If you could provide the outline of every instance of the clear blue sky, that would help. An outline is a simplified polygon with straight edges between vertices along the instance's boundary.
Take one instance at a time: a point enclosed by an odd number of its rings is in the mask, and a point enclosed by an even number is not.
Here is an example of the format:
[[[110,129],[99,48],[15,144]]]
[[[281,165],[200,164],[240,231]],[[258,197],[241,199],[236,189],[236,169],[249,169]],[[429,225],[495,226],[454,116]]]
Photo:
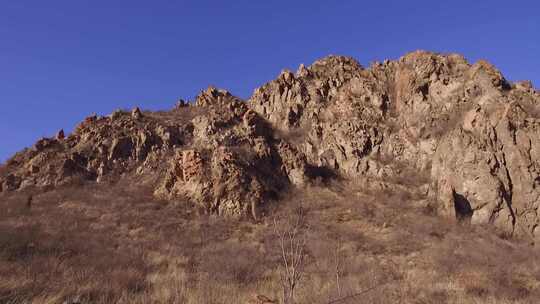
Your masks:
[[[474,0],[432,1],[243,1],[158,1],[85,1],[79,0],[51,1],[0,0],[0,161],[43,136],[52,136],[60,127],[69,131],[89,113],[107,114],[117,108],[165,109],[172,107],[178,97],[191,98],[211,84],[224,88],[241,97],[248,97],[256,87],[276,77],[282,68],[296,69],[301,62],[307,64],[330,53],[354,56],[366,67],[373,60],[394,59],[412,50],[423,49],[441,52],[459,52],[472,62],[484,58],[496,65],[511,80],[530,79],[537,88],[540,82],[540,1],[478,1]]]

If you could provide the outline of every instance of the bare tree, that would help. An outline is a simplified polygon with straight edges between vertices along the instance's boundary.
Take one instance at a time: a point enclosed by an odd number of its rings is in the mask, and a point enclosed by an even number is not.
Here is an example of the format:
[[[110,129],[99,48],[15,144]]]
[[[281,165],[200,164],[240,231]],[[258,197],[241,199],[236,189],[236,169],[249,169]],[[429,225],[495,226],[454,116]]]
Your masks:
[[[343,267],[342,262],[341,251],[340,253],[341,247],[341,242],[338,237],[338,242],[335,248],[333,253],[334,267],[335,280],[338,297],[342,297],[342,292],[341,288],[340,279],[343,272],[342,267]]]
[[[304,212],[300,207],[292,215],[281,221],[274,219],[274,231],[278,239],[281,258],[280,276],[280,280],[283,290],[283,304],[294,304],[295,290],[305,274],[305,269],[307,257],[307,225]]]

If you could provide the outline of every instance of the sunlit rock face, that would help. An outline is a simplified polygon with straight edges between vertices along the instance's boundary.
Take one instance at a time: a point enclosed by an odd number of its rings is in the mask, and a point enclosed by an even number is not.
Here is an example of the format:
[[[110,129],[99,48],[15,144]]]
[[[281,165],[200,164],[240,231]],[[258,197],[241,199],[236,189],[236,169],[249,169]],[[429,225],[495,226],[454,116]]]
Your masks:
[[[107,117],[89,116],[69,135],[61,131],[53,138],[45,138],[11,158],[0,170],[0,191],[15,191],[31,187],[45,189],[75,182],[114,182],[120,178],[130,178],[135,183],[154,185],[156,196],[167,200],[183,202],[204,212],[230,216],[259,217],[269,202],[275,200],[289,187],[302,187],[320,179],[369,179],[387,187],[394,187],[396,179],[418,188],[426,204],[431,204],[441,213],[474,223],[493,223],[511,232],[533,235],[538,224],[540,153],[540,96],[530,82],[509,83],[496,68],[483,60],[471,65],[460,55],[416,51],[396,60],[373,64],[367,69],[350,57],[328,56],[308,66],[301,65],[296,72],[284,71],[275,79],[256,89],[249,100],[243,101],[225,90],[210,87],[199,94],[193,102],[182,102],[169,111],[161,112],[142,111],[137,108],[130,111],[116,111]]]

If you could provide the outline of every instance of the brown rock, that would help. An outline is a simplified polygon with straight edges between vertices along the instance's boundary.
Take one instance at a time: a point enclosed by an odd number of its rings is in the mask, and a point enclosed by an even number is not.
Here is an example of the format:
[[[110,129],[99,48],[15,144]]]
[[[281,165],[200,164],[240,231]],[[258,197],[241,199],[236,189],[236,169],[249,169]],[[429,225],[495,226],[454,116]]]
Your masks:
[[[136,120],[140,119],[142,117],[142,113],[140,109],[137,107],[133,109],[131,113],[132,118]]]
[[[64,130],[62,129],[58,131],[55,137],[58,140],[63,140],[65,137]]]
[[[94,112],[93,114],[89,116],[84,119],[84,123],[89,124],[87,123],[92,123],[96,122],[98,118],[96,114]]]
[[[404,162],[422,173],[431,165],[432,191],[448,213],[456,214],[456,201],[466,201],[471,205],[471,222],[491,222],[513,231],[515,223],[521,220],[531,230],[539,223],[531,211],[538,206],[538,190],[532,186],[538,174],[538,157],[536,143],[537,123],[529,124],[527,119],[533,112],[518,112],[521,108],[515,98],[528,100],[528,109],[538,108],[539,99],[525,87],[520,85],[519,97],[504,97],[510,87],[499,71],[485,61],[481,61],[471,67],[462,56],[453,54],[447,55],[419,51],[404,56],[398,62],[387,61],[383,64],[373,66],[368,74],[361,66],[345,57],[329,57],[318,61],[308,68],[304,67],[293,77],[287,72],[282,73],[277,79],[257,89],[250,101],[254,110],[279,128],[288,129],[295,134],[299,129],[306,135],[297,138],[296,147],[301,147],[307,158],[308,163],[329,168],[351,178],[366,176],[378,177],[398,174],[392,163],[386,164],[376,160],[382,154],[397,162]],[[455,189],[455,195],[445,193],[440,187],[445,183]],[[458,196],[464,200],[454,199]]]
[[[34,146],[34,150],[38,152],[42,151],[49,148],[54,147],[57,143],[57,139],[43,138],[39,140],[38,140]]]
[[[20,186],[22,182],[22,180],[20,177],[13,174],[10,174],[6,176],[2,183],[2,185],[1,187],[3,191],[12,191],[17,190]]]
[[[200,155],[200,153],[194,150],[188,150],[182,152],[182,158],[181,173],[177,171],[178,175],[182,177],[182,181],[189,181],[196,178],[200,178],[204,172],[203,165],[203,161]]]
[[[109,160],[122,159],[130,158],[132,156],[133,150],[133,143],[130,137],[124,136],[125,137],[116,138],[113,140],[108,158]]]
[[[275,79],[255,90],[247,103],[225,90],[210,87],[198,95],[193,106],[174,111],[142,114],[137,108],[129,115],[118,110],[107,119],[90,116],[67,138],[41,139],[31,149],[19,153],[3,177],[2,189],[16,190],[21,186],[34,183],[39,186],[60,184],[76,176],[104,181],[109,177],[137,175],[137,179],[157,186],[156,195],[171,200],[188,200],[207,212],[226,215],[259,217],[267,202],[289,187],[305,185],[318,178],[371,179],[386,187],[406,186],[420,193],[427,193],[443,215],[468,219],[472,223],[491,223],[511,232],[533,234],[540,223],[537,211],[540,205],[540,96],[529,83],[509,84],[495,67],[483,60],[471,65],[460,55],[416,51],[394,61],[387,60],[365,69],[351,57],[331,56],[318,60],[309,66],[301,66],[296,73],[284,71]]]
[[[31,174],[35,174],[39,172],[40,170],[40,168],[38,166],[32,165],[30,166],[30,170],[29,170]]]
[[[206,90],[201,92],[196,99],[196,106],[205,106],[218,105],[228,101],[233,97],[227,90],[219,89],[210,85]]]

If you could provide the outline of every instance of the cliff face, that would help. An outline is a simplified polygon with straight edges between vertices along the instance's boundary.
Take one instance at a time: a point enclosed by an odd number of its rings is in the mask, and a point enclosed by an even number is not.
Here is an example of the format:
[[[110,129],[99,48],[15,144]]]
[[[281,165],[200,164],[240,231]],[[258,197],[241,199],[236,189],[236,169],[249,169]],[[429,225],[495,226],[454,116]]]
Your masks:
[[[480,223],[492,222],[512,230],[534,231],[537,221],[540,145],[538,138],[540,96],[529,83],[509,84],[493,66],[483,61],[470,65],[460,55],[442,55],[419,51],[407,55],[394,62],[389,61],[364,69],[350,57],[329,57],[316,62],[309,68],[300,67],[296,73],[284,72],[275,80],[256,90],[250,101],[253,108],[275,126],[287,130],[302,129],[304,135],[296,147],[306,155],[309,163],[330,168],[349,178],[372,177],[384,180],[401,173],[403,166],[419,173],[426,172],[429,179],[428,197],[443,212]],[[406,179],[420,178],[411,174]]]
[[[492,223],[510,231],[533,235],[538,223],[540,155],[540,94],[527,82],[511,84],[489,63],[481,61],[471,65],[460,55],[446,55],[417,51],[397,60],[374,64],[367,70],[352,58],[332,56],[317,61],[308,67],[301,66],[296,73],[285,71],[276,79],[258,88],[246,103],[226,91],[210,88],[200,94],[194,104],[180,106],[168,112],[116,112],[107,117],[88,117],[67,138],[60,133],[54,138],[41,140],[33,147],[17,154],[3,166],[0,179],[0,191],[10,191],[32,187],[52,187],[76,181],[110,182],[118,178],[132,178],[134,182],[154,185],[156,196],[169,200],[185,201],[207,212],[229,215],[248,215],[257,218],[268,203],[279,198],[279,193],[292,186],[302,187],[316,179],[342,178],[368,180],[380,189],[404,186],[419,194],[419,201],[445,214],[476,223]]]

